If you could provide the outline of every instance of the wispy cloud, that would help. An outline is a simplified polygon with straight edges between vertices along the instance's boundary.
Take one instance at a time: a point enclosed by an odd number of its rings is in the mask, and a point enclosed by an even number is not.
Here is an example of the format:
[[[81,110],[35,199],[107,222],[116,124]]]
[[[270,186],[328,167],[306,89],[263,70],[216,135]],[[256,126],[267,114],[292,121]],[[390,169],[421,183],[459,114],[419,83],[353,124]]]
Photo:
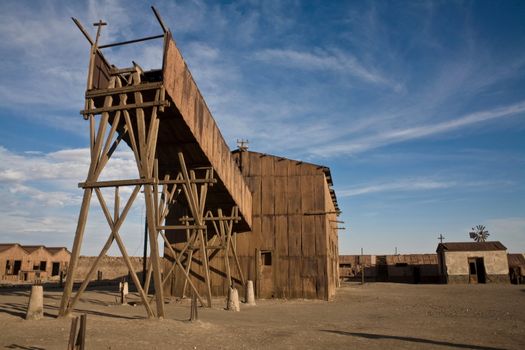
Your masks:
[[[332,155],[339,154],[357,154],[375,148],[387,145],[425,137],[443,133],[471,125],[503,117],[520,116],[525,112],[525,100],[521,102],[507,106],[497,108],[468,114],[458,118],[445,121],[438,123],[388,131],[383,132],[360,138],[332,144],[309,150],[313,153],[320,156],[328,154]]]
[[[443,181],[421,178],[415,178],[413,179],[408,179],[386,182],[356,186],[346,189],[338,190],[337,194],[341,197],[346,197],[370,194],[384,192],[393,192],[422,191],[451,188],[457,185],[457,183],[453,181]]]
[[[339,197],[349,197],[388,192],[419,192],[449,189],[454,188],[460,188],[464,189],[473,188],[487,188],[496,186],[499,187],[508,187],[515,184],[510,181],[482,180],[471,180],[439,179],[431,177],[407,177],[407,178],[384,181],[380,181],[373,183],[367,183],[354,186],[347,188],[338,189],[337,193]]]
[[[365,67],[355,56],[336,49],[330,50],[325,50],[317,49],[313,51],[299,51],[287,49],[266,49],[257,52],[253,55],[254,59],[268,63],[282,65],[291,68],[309,70],[322,70],[335,72],[341,74],[347,74],[369,83],[386,86],[390,87],[397,91],[401,91],[402,87],[401,84],[393,82],[388,79],[382,74],[373,69]]]
[[[0,146],[0,212],[0,222],[4,223],[0,229],[0,235],[5,239],[30,243],[61,241],[60,244],[71,243],[82,197],[82,190],[77,187],[78,182],[84,181],[86,177],[90,158],[88,149],[67,149],[48,153],[31,151],[20,153],[14,153]],[[137,177],[136,165],[131,150],[117,150],[109,162],[102,175],[104,179],[117,179]],[[100,215],[90,218],[90,230],[96,232],[106,232],[109,228]],[[139,233],[140,210],[141,206],[140,201],[135,205],[129,220],[132,229]],[[103,191],[106,200],[111,207],[113,195],[110,191]],[[131,190],[124,188],[120,193],[123,201],[127,200]],[[98,212],[101,208],[95,198],[91,203],[92,210]],[[97,253],[92,248],[96,241],[91,240],[86,247],[91,254]],[[42,236],[53,232],[52,237]],[[127,236],[125,231],[122,235]]]

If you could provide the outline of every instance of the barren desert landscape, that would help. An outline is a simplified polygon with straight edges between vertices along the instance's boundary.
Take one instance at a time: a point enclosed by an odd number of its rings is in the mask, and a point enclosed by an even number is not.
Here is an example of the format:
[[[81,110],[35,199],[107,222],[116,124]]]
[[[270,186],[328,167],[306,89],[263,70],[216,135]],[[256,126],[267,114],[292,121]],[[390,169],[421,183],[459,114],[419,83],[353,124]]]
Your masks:
[[[298,348],[311,349],[523,349],[525,345],[525,287],[513,285],[420,285],[377,283],[361,285],[346,283],[338,291],[335,300],[328,302],[312,300],[257,300],[257,306],[241,305],[241,312],[224,311],[224,299],[214,299],[213,309],[199,308],[199,321],[188,322],[190,309],[188,300],[172,300],[166,303],[167,318],[162,320],[146,320],[143,306],[117,305],[118,293],[110,288],[87,292],[75,310],[75,314],[87,313],[86,349],[294,349]],[[29,290],[5,288],[0,291],[0,321],[2,328],[0,335],[0,347],[11,349],[66,349],[72,319],[56,319],[61,291],[45,291],[45,318],[37,321],[24,321]],[[139,298],[130,294],[130,303]]]

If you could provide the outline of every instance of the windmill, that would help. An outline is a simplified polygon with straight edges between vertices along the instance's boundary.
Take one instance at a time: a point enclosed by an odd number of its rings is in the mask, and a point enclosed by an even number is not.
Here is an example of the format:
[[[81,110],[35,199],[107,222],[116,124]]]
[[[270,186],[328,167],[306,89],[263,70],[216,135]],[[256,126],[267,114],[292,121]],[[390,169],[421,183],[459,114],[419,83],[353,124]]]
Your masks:
[[[471,232],[469,232],[469,236],[477,242],[485,242],[489,235],[489,233],[484,225],[477,225],[475,228],[473,227]]]

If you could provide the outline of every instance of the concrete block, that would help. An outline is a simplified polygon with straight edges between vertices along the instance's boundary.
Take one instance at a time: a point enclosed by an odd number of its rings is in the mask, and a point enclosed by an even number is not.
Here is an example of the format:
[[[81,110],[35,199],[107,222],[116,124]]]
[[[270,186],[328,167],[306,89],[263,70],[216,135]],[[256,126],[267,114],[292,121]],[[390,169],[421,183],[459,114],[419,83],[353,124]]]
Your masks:
[[[37,320],[43,318],[43,286],[39,285],[32,286],[26,316],[26,320]]]
[[[256,305],[255,300],[254,292],[254,288],[253,281],[249,280],[248,279],[246,287],[246,291],[245,300],[246,304],[251,305]]]

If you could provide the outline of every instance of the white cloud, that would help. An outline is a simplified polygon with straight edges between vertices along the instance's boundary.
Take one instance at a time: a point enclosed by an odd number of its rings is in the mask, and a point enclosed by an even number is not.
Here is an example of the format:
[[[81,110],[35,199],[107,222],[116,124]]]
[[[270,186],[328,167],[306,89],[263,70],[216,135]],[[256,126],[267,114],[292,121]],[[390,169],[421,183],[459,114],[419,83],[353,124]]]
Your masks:
[[[325,146],[309,150],[315,154],[321,156],[340,154],[355,154],[386,145],[411,140],[442,133],[470,125],[504,117],[519,116],[525,112],[525,100],[518,103],[488,110],[471,113],[463,116],[438,123],[400,129],[390,130],[385,131],[353,140],[330,144]]]
[[[366,67],[358,61],[356,57],[350,54],[345,53],[340,50],[335,50],[327,51],[318,49],[311,52],[307,52],[285,49],[266,49],[255,53],[253,57],[257,60],[269,63],[283,65],[288,67],[309,70],[321,70],[332,71],[344,74],[348,74],[370,83],[387,86],[397,91],[401,91],[402,87],[399,83],[394,83],[388,79],[382,74],[373,69]]]
[[[337,193],[338,197],[346,197],[364,195],[387,192],[403,192],[440,190],[454,188],[463,188],[461,189],[474,188],[503,187],[513,186],[515,184],[510,181],[482,180],[478,181],[474,180],[464,181],[466,180],[438,179],[431,177],[409,177],[404,179],[398,179],[387,181],[382,181],[374,183],[369,183],[361,184],[347,188],[338,189]]]
[[[0,236],[7,240],[27,243],[58,244],[70,246],[77,221],[83,192],[76,185],[86,179],[90,158],[88,149],[68,149],[47,153],[37,152],[13,153],[0,145],[0,213]],[[102,175],[104,179],[136,178],[137,171],[132,152],[127,149],[121,151],[117,150],[108,163]],[[94,195],[91,205],[90,226],[91,233],[85,236],[87,240],[86,253],[96,255],[96,244],[92,235],[98,232],[108,232],[109,229],[101,213],[98,201]],[[138,221],[141,216],[140,212],[133,208],[127,228],[139,232]],[[130,188],[122,188],[120,192],[124,206],[131,192]],[[113,201],[113,191],[103,191],[107,203],[111,208]],[[135,207],[140,208],[142,196],[135,203]],[[123,229],[123,235],[125,238],[127,234]]]
[[[440,189],[444,189],[456,186],[458,184],[453,181],[443,181],[421,178],[410,179],[402,180],[363,185],[353,187],[346,189],[338,190],[337,193],[338,197],[345,197],[363,195],[382,192],[413,191],[422,191]]]

